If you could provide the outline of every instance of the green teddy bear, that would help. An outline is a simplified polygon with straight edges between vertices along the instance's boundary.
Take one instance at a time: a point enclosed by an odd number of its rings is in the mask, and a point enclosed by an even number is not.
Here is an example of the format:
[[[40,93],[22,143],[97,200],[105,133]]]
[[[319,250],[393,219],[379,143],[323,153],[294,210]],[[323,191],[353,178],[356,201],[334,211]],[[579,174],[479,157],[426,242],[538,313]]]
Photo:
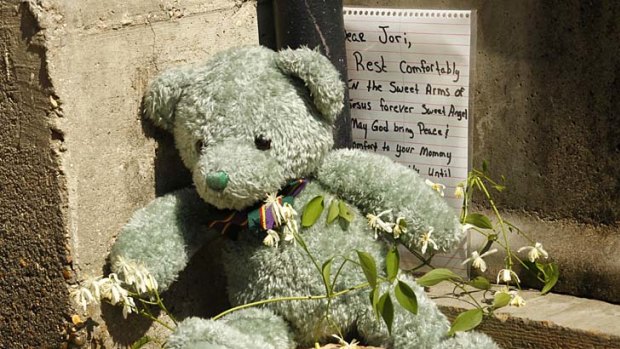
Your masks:
[[[114,271],[122,275],[118,261],[130,261],[144,265],[156,279],[161,291],[166,290],[185,267],[192,254],[213,237],[225,234],[227,241],[223,254],[228,295],[233,306],[279,297],[321,295],[327,292],[317,265],[332,258],[357,260],[356,251],[364,251],[375,259],[379,270],[385,270],[385,256],[396,239],[409,249],[419,249],[422,243],[444,251],[456,245],[462,237],[462,229],[452,209],[411,170],[384,157],[355,150],[333,150],[332,126],[342,107],[345,87],[329,60],[317,52],[306,48],[276,52],[262,47],[232,49],[216,55],[204,65],[174,69],[163,73],[152,82],[144,99],[145,113],[156,125],[172,133],[183,161],[193,176],[194,187],[177,191],[158,198],[135,214],[121,232],[112,249],[110,259]],[[194,318],[184,319],[166,343],[171,348],[282,349],[313,345],[316,341],[329,341],[335,333],[358,333],[367,344],[390,348],[497,348],[494,342],[483,334],[471,332],[448,336],[449,322],[411,277],[398,275],[416,293],[418,304],[417,316],[396,305],[391,333],[376,317],[366,291],[352,291],[332,299],[327,308],[327,300],[283,301],[237,311],[218,320]],[[345,263],[333,287],[333,293],[366,283],[366,278],[356,263]],[[365,219],[386,210],[400,219],[397,225]],[[314,212],[313,223],[302,225],[303,210]],[[339,206],[339,225],[327,208]],[[376,230],[382,227],[393,234],[384,233],[378,239]],[[326,207],[322,214],[316,215],[320,206]]]

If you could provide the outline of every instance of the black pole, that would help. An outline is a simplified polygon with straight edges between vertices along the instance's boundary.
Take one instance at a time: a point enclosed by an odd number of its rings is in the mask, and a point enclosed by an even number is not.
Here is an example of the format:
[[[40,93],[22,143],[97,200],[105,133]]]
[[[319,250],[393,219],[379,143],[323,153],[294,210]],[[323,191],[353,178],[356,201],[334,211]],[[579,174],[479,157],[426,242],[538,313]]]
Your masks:
[[[344,26],[341,0],[259,0],[257,8],[259,31],[259,40],[260,44],[276,50],[289,47],[294,49],[304,45],[313,48],[318,47],[321,52],[330,59],[332,63],[339,71],[344,82],[347,82],[346,57],[344,35]],[[349,147],[352,141],[351,134],[350,110],[348,103],[348,89],[345,89],[345,106],[335,123],[334,139],[335,147],[340,148]]]

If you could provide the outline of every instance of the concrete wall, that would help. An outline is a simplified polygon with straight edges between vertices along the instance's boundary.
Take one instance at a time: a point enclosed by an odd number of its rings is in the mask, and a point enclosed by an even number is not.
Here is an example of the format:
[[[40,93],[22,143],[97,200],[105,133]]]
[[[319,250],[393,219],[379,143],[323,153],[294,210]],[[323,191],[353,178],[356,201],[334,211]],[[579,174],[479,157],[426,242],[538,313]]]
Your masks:
[[[620,303],[620,261],[617,256],[620,240],[620,43],[620,3],[612,0],[591,2],[576,0],[565,1],[453,0],[344,0],[346,5],[452,9],[476,9],[478,14],[478,29],[473,101],[474,137],[473,164],[479,167],[483,159],[488,160],[493,177],[507,176],[508,191],[496,197],[498,203],[515,223],[538,238],[560,265],[562,276],[555,290]],[[494,261],[501,265],[501,256]]]

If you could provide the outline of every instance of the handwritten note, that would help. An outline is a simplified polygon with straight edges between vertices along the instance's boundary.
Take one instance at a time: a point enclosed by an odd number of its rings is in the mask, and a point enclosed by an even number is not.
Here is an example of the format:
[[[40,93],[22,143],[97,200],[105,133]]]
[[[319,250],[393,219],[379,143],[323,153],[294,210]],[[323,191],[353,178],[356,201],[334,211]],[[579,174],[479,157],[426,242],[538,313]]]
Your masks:
[[[444,198],[455,210],[460,211],[462,200],[454,196],[456,185],[466,179],[469,163],[470,80],[473,28],[471,11],[409,10],[344,7],[344,15],[353,141],[352,147],[386,155],[418,172],[422,177],[446,185]],[[437,255],[433,260],[435,266],[448,267],[466,274],[465,267],[460,264],[467,254],[465,241],[454,253]]]

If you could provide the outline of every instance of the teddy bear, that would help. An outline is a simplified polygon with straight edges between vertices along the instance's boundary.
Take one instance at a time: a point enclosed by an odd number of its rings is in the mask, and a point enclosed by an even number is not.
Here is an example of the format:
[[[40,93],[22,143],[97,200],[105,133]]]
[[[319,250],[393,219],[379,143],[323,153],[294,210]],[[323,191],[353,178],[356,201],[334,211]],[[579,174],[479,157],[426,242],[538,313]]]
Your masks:
[[[351,149],[333,150],[333,124],[343,105],[345,87],[337,71],[325,56],[310,48],[286,49],[276,52],[264,47],[241,47],[221,52],[202,65],[171,69],[156,77],[144,95],[144,114],[157,126],[171,133],[184,164],[192,174],[193,186],[159,197],[135,213],[119,234],[111,250],[110,259],[113,271],[123,274],[115,265],[119,259],[140,263],[156,278],[160,292],[166,290],[184,268],[194,252],[214,238],[225,238],[225,249],[222,253],[227,293],[233,306],[282,297],[294,297],[326,294],[325,285],[317,269],[325,260],[357,260],[356,251],[362,251],[376,260],[377,269],[384,270],[387,252],[396,243],[418,251],[423,242],[428,249],[448,250],[461,240],[463,232],[455,213],[414,171],[377,154]],[[377,318],[366,291],[353,289],[368,281],[357,263],[349,261],[326,277],[334,281],[332,292],[351,290],[331,299],[282,301],[239,310],[217,320],[192,317],[183,320],[166,343],[169,348],[268,349],[304,348],[333,339],[332,334],[356,333],[364,343],[387,348],[497,348],[496,344],[483,333],[469,332],[447,336],[451,324],[412,277],[402,273],[398,276],[415,294],[418,304],[417,315],[395,306],[391,332]],[[387,212],[407,224],[399,225],[399,234],[377,233],[378,212]],[[314,215],[312,224],[302,224],[309,205],[326,207]],[[341,224],[335,224],[333,214],[326,212],[333,202],[342,207]]]

